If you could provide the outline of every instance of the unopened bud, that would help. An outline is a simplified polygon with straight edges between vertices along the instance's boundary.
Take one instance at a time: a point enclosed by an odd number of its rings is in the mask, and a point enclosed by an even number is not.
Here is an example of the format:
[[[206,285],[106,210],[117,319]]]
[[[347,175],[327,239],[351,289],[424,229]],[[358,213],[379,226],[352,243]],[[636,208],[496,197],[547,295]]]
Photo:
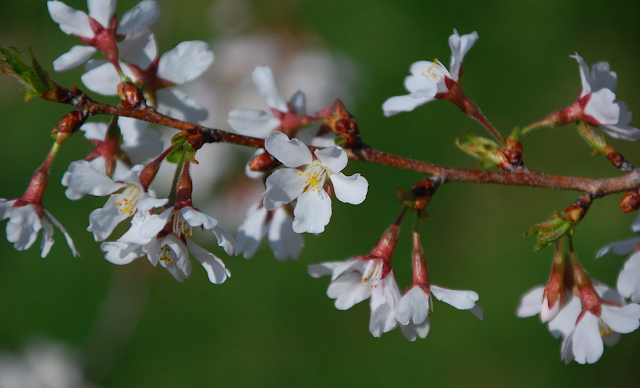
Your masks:
[[[249,162],[248,166],[251,171],[261,172],[265,172],[270,170],[276,167],[279,163],[274,157],[267,153],[263,153],[256,156]]]
[[[145,103],[145,99],[142,91],[131,82],[120,82],[117,87],[118,94],[121,100],[121,103],[123,107],[131,109],[137,109]]]
[[[84,123],[87,117],[86,111],[78,110],[74,110],[63,117],[52,132],[52,134],[61,134],[61,133],[70,135],[78,131],[79,129]]]
[[[621,200],[620,204],[620,208],[623,212],[628,213],[638,210],[640,207],[640,190],[634,190],[626,193]]]

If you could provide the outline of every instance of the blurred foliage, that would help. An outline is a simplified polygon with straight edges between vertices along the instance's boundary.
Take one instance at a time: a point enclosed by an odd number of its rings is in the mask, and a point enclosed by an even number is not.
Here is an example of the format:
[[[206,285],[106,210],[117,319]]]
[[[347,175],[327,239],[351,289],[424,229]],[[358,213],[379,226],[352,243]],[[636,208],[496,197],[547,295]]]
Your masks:
[[[640,332],[627,335],[594,366],[564,365],[559,358],[560,344],[536,318],[519,319],[513,314],[523,292],[546,281],[553,253],[549,248],[532,254],[533,240],[522,235],[532,224],[573,202],[579,193],[526,188],[454,184],[442,186],[428,208],[432,219],[421,229],[432,281],[443,286],[478,291],[486,319],[480,323],[472,315],[436,302],[430,335],[411,344],[396,330],[376,340],[368,332],[369,308],[366,302],[347,311],[337,311],[325,294],[328,279],[311,279],[305,270],[309,263],[342,259],[368,252],[399,211],[395,188],[409,189],[422,176],[371,165],[351,164],[349,174],[359,171],[370,181],[370,195],[361,207],[334,203],[334,215],[325,234],[305,236],[306,246],[300,261],[280,263],[263,247],[251,261],[238,257],[223,258],[234,276],[222,285],[211,285],[195,260],[192,276],[180,285],[162,268],[153,268],[143,259],[123,268],[108,263],[86,229],[88,213],[105,201],[99,197],[70,202],[57,184],[69,162],[85,156],[90,146],[80,137],[68,141],[56,162],[45,204],[73,235],[82,257],[72,258],[59,232],[51,254],[41,261],[37,247],[18,253],[2,237],[0,268],[0,346],[14,351],[35,335],[59,339],[82,351],[86,349],[112,277],[131,272],[150,293],[138,327],[110,367],[99,349],[108,345],[111,338],[100,338],[87,354],[89,366],[104,365],[109,375],[98,384],[104,387],[231,386],[235,387],[418,386],[536,387],[597,386],[637,387]],[[365,142],[386,151],[454,166],[475,168],[478,163],[455,148],[454,141],[472,132],[484,137],[483,128],[461,114],[454,105],[438,101],[389,119],[382,116],[381,105],[386,98],[404,93],[402,83],[412,62],[439,58],[448,65],[448,37],[455,27],[462,34],[478,30],[480,39],[465,58],[463,87],[504,135],[574,101],[580,87],[577,63],[567,56],[577,51],[589,63],[608,60],[619,79],[618,97],[637,113],[640,109],[640,74],[637,70],[640,6],[636,1],[556,0],[435,2],[420,0],[291,0],[285,1],[253,0],[254,14],[267,29],[314,29],[334,53],[349,56],[361,66],[363,81],[354,106],[348,107],[357,118]],[[34,99],[27,104],[7,76],[0,78],[0,114],[2,118],[1,197],[19,197],[50,146],[49,132],[70,108]],[[0,15],[0,45],[13,45],[25,53],[30,46],[45,70],[61,85],[80,85],[81,68],[54,75],[50,63],[78,41],[63,34],[47,14],[45,1],[4,3]],[[618,174],[603,157],[594,157],[571,125],[562,128],[540,130],[524,138],[524,159],[528,167],[550,173],[600,177]],[[635,216],[618,212],[619,195],[596,201],[576,232],[575,243],[585,266],[594,277],[613,285],[624,259],[614,255],[595,261],[594,252],[608,242],[630,237],[630,225]],[[183,40],[212,39],[222,34],[213,23],[212,0],[185,2],[158,0],[164,12],[154,28],[162,52]],[[410,282],[410,237],[404,233],[394,259],[401,288]],[[610,140],[632,163],[639,164],[637,145]],[[118,2],[119,16],[137,2],[129,0]],[[85,11],[85,1],[73,0],[66,4]],[[218,127],[228,128],[223,117]]]

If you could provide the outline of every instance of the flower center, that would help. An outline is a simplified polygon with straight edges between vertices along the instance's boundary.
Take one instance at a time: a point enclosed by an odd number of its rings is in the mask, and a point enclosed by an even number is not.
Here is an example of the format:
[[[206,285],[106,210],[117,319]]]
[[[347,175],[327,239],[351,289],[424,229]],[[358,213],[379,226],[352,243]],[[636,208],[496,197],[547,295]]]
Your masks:
[[[323,190],[326,179],[328,175],[327,169],[317,160],[314,160],[304,171],[297,172],[299,176],[304,176],[305,180],[303,186],[306,192],[312,191],[316,191],[319,193]]]
[[[172,218],[172,234],[184,241],[188,238],[193,235],[191,226],[184,218],[181,211],[174,211]]]
[[[141,189],[137,186],[132,184],[128,184],[122,193],[118,195],[114,202],[118,209],[121,214],[129,217],[134,215],[137,210],[137,203],[141,193]]]
[[[383,266],[383,260],[373,259],[367,261],[367,266],[366,266],[362,276],[361,283],[362,286],[367,286],[371,288],[376,288],[378,283],[382,276]]]
[[[601,337],[607,336],[612,334],[614,332],[605,322],[600,319],[598,321],[599,325],[599,329]]]
[[[448,71],[440,61],[436,58],[425,70],[420,73],[427,78],[432,78],[436,80],[439,80],[449,75]]]
[[[160,255],[160,260],[165,262],[167,264],[173,264],[175,259],[176,259],[176,254],[168,245],[164,245],[162,248]]]

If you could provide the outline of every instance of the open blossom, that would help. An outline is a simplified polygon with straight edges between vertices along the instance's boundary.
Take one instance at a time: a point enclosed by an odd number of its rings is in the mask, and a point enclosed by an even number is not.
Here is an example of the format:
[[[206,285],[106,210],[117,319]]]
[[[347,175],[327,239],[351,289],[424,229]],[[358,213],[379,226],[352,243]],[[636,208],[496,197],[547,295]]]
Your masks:
[[[25,250],[31,247],[35,241],[41,228],[43,232],[41,243],[41,257],[46,257],[54,243],[53,234],[53,225],[55,225],[63,234],[74,256],[79,256],[71,237],[66,230],[54,216],[39,203],[31,203],[21,199],[0,199],[0,220],[9,219],[6,229],[7,236],[7,240],[14,244],[14,248],[20,251]]]
[[[110,196],[104,207],[94,210],[90,215],[90,225],[87,230],[93,233],[96,241],[102,241],[109,237],[117,225],[123,221],[135,215],[140,218],[148,217],[152,209],[165,205],[168,199],[156,199],[153,193],[146,190],[140,182],[140,173],[144,167],[140,165],[136,165],[130,170],[118,177],[110,178],[100,171],[96,171],[93,165],[86,161],[77,161],[70,165],[64,182],[73,193],[88,194],[96,196]]]
[[[415,284],[404,293],[398,304],[396,316],[397,321],[401,324],[401,330],[403,334],[408,340],[413,341],[418,337],[425,338],[429,332],[430,328],[429,316],[433,311],[433,297],[450,305],[460,310],[470,310],[478,319],[482,319],[483,315],[482,309],[474,303],[479,299],[478,294],[472,291],[447,289],[436,285]]]
[[[341,262],[328,262],[309,266],[309,274],[315,278],[326,275],[331,275],[331,282],[326,293],[330,298],[335,299],[335,307],[341,310],[346,310],[370,297],[371,316],[370,323],[370,331],[376,338],[398,326],[396,310],[400,295],[393,271],[390,266],[380,258],[372,256],[364,256]]]
[[[201,41],[188,41],[182,42],[172,49],[159,56],[154,35],[145,29],[141,31],[122,48],[122,55],[127,62],[121,64],[122,70],[143,91],[148,102],[160,112],[178,119],[202,120],[207,116],[206,110],[197,103],[186,94],[172,86],[185,84],[201,76],[210,66],[214,60],[214,53],[208,49],[208,43]],[[86,67],[87,72],[82,76],[82,81],[90,90],[105,95],[118,95],[117,85],[121,82],[121,78],[113,64],[103,60],[91,60]]]
[[[634,303],[640,303],[640,237],[635,237],[630,239],[613,243],[606,246],[597,253],[598,258],[610,252],[613,252],[620,255],[631,254],[629,258],[625,263],[617,279],[617,288],[621,295],[632,300]],[[637,233],[640,228],[638,224],[639,217],[634,224],[633,228]]]
[[[294,212],[293,230],[297,233],[321,233],[330,220],[331,214],[331,201],[326,191],[327,187],[331,184],[337,198],[344,203],[359,204],[363,202],[366,196],[368,188],[368,181],[358,173],[348,177],[340,172],[346,167],[348,159],[346,154],[342,148],[338,146],[315,150],[315,161],[307,146],[297,139],[289,139],[286,135],[280,132],[275,132],[265,140],[265,149],[287,167],[276,171],[270,175],[266,182],[266,190],[263,194],[264,200],[264,205],[267,210],[273,210],[296,199],[297,201]]]
[[[581,90],[577,101],[570,106],[549,115],[546,120],[554,125],[559,126],[574,121],[583,120],[589,124],[598,126],[611,137],[631,141],[640,140],[640,130],[629,126],[633,116],[625,103],[621,101],[616,101],[615,91],[617,86],[617,74],[611,70],[608,62],[599,62],[593,65],[590,72],[585,60],[577,54],[569,56],[575,59],[579,65],[581,84]]]
[[[299,91],[292,96],[289,104],[280,94],[271,68],[264,66],[259,66],[252,72],[252,79],[260,94],[265,100],[274,115],[269,115],[262,110],[248,109],[236,109],[229,112],[228,117],[228,123],[238,133],[249,136],[265,138],[274,131],[289,133],[308,124],[311,118],[306,115],[306,98],[303,92]]]
[[[235,243],[230,233],[217,225],[217,220],[200,212],[191,206],[185,206],[179,207],[173,206],[156,215],[150,215],[145,218],[134,218],[131,229],[116,241],[103,243],[100,248],[105,252],[105,258],[115,264],[127,264],[139,257],[146,256],[154,266],[159,263],[171,273],[177,281],[181,281],[190,276],[191,270],[190,253],[198,260],[206,271],[211,282],[215,284],[223,283],[230,275],[222,260],[198,245],[190,239],[194,227],[210,230],[216,237],[220,246],[230,255],[234,253]]]
[[[391,97],[384,102],[383,109],[385,116],[389,116],[406,111],[411,111],[417,107],[435,99],[442,98],[450,89],[453,85],[458,83],[462,75],[462,60],[468,51],[478,39],[477,31],[460,36],[454,28],[454,34],[450,36],[449,43],[452,52],[450,64],[450,71],[437,59],[432,62],[422,61],[413,63],[410,69],[411,75],[405,78],[404,86],[410,94],[401,96]]]
[[[239,226],[236,244],[238,254],[242,253],[245,258],[251,258],[255,253],[262,239],[266,236],[268,237],[269,246],[273,252],[276,259],[283,261],[290,257],[293,261],[298,259],[304,245],[303,237],[300,234],[293,232],[292,225],[293,219],[284,207],[281,207],[271,211],[267,211],[261,200],[255,204],[248,210],[245,221]]]
[[[91,57],[98,50],[102,51],[110,62],[118,61],[118,38],[138,29],[148,27],[158,19],[160,12],[158,5],[154,0],[144,0],[123,15],[119,23],[114,14],[117,0],[87,0],[89,14],[74,9],[59,1],[47,1],[47,7],[52,18],[60,27],[62,31],[70,35],[78,36],[87,46],[76,45],[68,52],[56,59],[53,64],[56,71],[64,71],[75,67],[81,64]]]

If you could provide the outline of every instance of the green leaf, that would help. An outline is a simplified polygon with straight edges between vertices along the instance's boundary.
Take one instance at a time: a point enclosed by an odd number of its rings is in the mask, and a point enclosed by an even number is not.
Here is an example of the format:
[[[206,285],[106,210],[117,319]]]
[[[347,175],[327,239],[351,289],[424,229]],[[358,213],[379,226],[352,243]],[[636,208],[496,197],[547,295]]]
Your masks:
[[[55,91],[57,85],[51,79],[39,64],[30,50],[30,63],[25,62],[21,57],[21,53],[14,47],[8,46],[0,46],[0,54],[2,54],[2,59],[0,59],[0,70],[9,76],[20,85],[20,89],[25,95],[25,101],[29,101],[32,97],[39,97],[48,92]]]

